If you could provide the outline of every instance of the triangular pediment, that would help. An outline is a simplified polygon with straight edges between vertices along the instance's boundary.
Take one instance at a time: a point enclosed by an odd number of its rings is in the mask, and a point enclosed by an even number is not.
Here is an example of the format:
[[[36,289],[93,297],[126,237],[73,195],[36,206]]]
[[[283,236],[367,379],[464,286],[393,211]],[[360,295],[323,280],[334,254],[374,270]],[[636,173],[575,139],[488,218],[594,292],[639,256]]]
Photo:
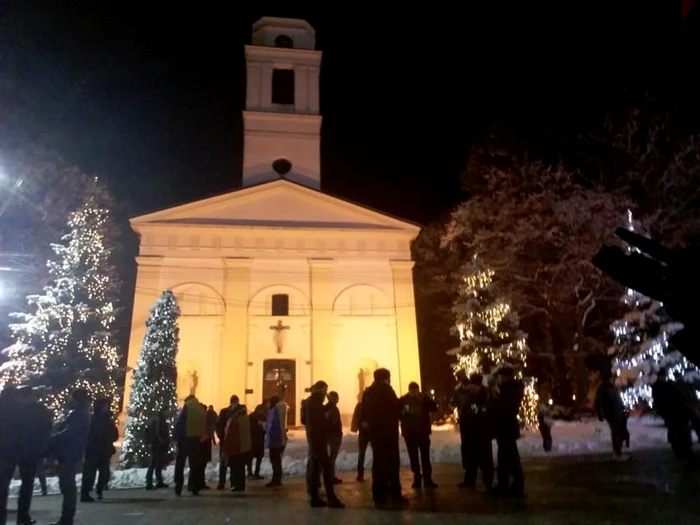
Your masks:
[[[417,234],[420,228],[416,225],[301,185],[282,179],[256,186],[248,187],[218,196],[133,218],[130,223],[137,229],[141,226],[161,224],[184,225],[295,228],[403,231]]]

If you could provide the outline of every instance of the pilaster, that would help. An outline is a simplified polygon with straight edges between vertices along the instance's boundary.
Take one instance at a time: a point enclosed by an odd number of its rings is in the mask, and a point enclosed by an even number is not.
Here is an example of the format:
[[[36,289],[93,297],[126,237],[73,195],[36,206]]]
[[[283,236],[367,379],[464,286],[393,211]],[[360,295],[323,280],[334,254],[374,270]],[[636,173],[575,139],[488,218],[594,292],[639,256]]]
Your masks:
[[[393,277],[394,299],[396,315],[396,328],[399,369],[399,377],[397,382],[399,386],[400,392],[407,392],[409,383],[413,381],[420,382],[420,365],[417,333],[413,279],[412,270],[415,262],[408,260],[395,260],[390,262]]]
[[[225,258],[224,298],[226,307],[224,316],[219,368],[220,375],[218,401],[220,406],[228,405],[230,396],[236,394],[243,400],[245,395],[248,352],[248,305],[250,289],[250,278],[252,259],[248,258]]]
[[[322,380],[332,384],[334,380],[333,325],[333,314],[332,310],[333,300],[333,259],[309,259],[310,273],[311,311],[311,383]]]

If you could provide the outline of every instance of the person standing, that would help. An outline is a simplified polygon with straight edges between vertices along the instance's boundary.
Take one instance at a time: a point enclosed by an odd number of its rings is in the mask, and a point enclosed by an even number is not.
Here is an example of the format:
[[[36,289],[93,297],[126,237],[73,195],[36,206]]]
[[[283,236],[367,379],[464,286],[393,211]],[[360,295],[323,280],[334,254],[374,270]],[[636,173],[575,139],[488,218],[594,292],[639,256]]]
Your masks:
[[[51,436],[49,449],[57,461],[57,471],[60,489],[63,499],[61,518],[53,525],[73,525],[77,504],[76,470],[78,464],[83,458],[86,446],[90,426],[89,399],[87,391],[83,389],[75,389],[68,400],[69,413],[57,432]]]
[[[597,390],[596,395],[595,404],[596,412],[600,421],[607,421],[611,432],[614,459],[619,460],[624,459],[622,455],[622,447],[627,435],[625,409],[619,392],[614,383],[613,374],[609,371],[604,371],[601,377],[601,382]]]
[[[399,433],[399,426],[400,404],[395,392],[391,386],[391,376],[389,370],[381,368],[374,371],[374,383],[364,391],[362,402],[361,424],[368,428],[370,444],[373,452],[372,479],[372,493],[374,501],[377,506],[384,506],[390,498],[399,504],[408,501],[401,495],[400,476]]]
[[[25,387],[18,389],[7,387],[0,396],[0,525],[5,525],[7,516],[7,505],[9,488],[16,467],[19,467],[21,482],[17,504],[17,525],[29,525],[35,523],[30,514],[31,503],[33,492],[34,479],[39,459],[45,451],[51,431],[52,419],[50,411],[38,402],[33,389]]]
[[[265,445],[268,450],[273,473],[271,481],[265,486],[269,488],[282,486],[282,455],[287,441],[283,418],[285,404],[281,406],[279,396],[272,396],[268,402],[269,410],[266,424]]]
[[[360,482],[364,481],[364,466],[367,447],[369,443],[369,436],[368,429],[362,426],[360,419],[362,410],[361,393],[360,397],[360,401],[357,403],[353,413],[351,424],[351,432],[358,434],[358,450],[357,473],[357,481]]]
[[[524,395],[524,385],[522,381],[515,379],[512,368],[505,366],[498,370],[498,394],[493,405],[494,409],[495,431],[498,448],[497,458],[498,462],[498,485],[494,493],[499,496],[512,496],[521,497],[524,493],[524,476],[516,440],[520,437],[520,425],[518,419],[518,414]],[[511,485],[511,476],[513,480]]]
[[[240,405],[238,396],[232,396],[231,401],[231,412],[226,427],[224,435],[224,451],[225,457],[231,467],[232,485],[231,492],[237,493],[245,491],[246,481],[246,465],[252,448],[251,437],[250,422],[245,405]]]
[[[103,499],[103,491],[109,476],[111,457],[116,451],[113,443],[119,439],[118,429],[112,418],[109,399],[102,398],[95,401],[86,447],[81,488],[81,502],[95,502],[90,494],[95,483],[95,475],[99,472],[96,490],[97,499]]]
[[[163,482],[162,471],[165,464],[165,457],[170,446],[170,436],[167,423],[166,413],[165,409],[161,409],[156,416],[150,420],[147,435],[150,447],[151,457],[148,469],[146,475],[146,490],[152,490],[164,488],[168,488],[168,485]],[[156,486],[153,485],[153,476],[155,472]]]
[[[220,410],[215,427],[215,431],[219,441],[219,456],[220,460],[219,469],[219,480],[217,490],[224,490],[226,486],[226,480],[227,472],[230,467],[229,463],[225,459],[225,455],[223,446],[223,442],[225,435],[225,429],[233,409],[234,399],[238,399],[235,395],[230,397],[230,405]],[[231,488],[233,488],[233,474],[231,471]]]
[[[311,507],[321,507],[328,506],[339,508],[345,507],[335,494],[334,487],[333,473],[328,448],[332,424],[328,415],[328,408],[324,403],[328,386],[325,382],[319,381],[313,386],[311,395],[303,404],[305,414],[303,419],[305,424],[308,447],[308,457],[306,479],[309,498]],[[319,480],[322,476],[328,502],[322,500],[319,496]]]
[[[483,384],[483,378],[481,374],[475,373],[470,376],[468,382],[461,382],[456,391],[452,402],[457,409],[461,441],[462,462],[464,470],[464,481],[459,484],[460,488],[475,489],[479,469],[482,471],[482,480],[487,490],[491,490],[493,483],[493,474],[492,437],[488,414],[488,391]]]
[[[265,405],[261,404],[256,407],[254,411],[249,417],[250,423],[251,445],[251,453],[248,460],[247,470],[249,479],[254,480],[264,479],[260,474],[261,463],[264,456],[265,444],[265,432],[266,410]],[[253,461],[255,461],[255,465],[253,469]]]
[[[328,441],[330,461],[330,465],[332,480],[334,484],[339,484],[343,481],[336,476],[336,461],[342,442],[343,433],[341,416],[338,408],[339,396],[337,392],[333,391],[328,394],[328,404],[326,405],[328,424]]]
[[[431,426],[430,413],[437,411],[437,405],[429,396],[421,392],[419,385],[412,381],[409,385],[409,392],[399,400],[402,407],[401,418],[401,429],[407,449],[414,478],[412,488],[420,489],[422,485],[426,488],[434,489],[438,486],[432,481],[432,467],[430,457],[430,444]]]
[[[652,396],[654,407],[657,413],[664,421],[667,431],[667,438],[677,458],[685,458],[692,452],[692,437],[682,397],[676,385],[667,379],[666,369],[662,368],[657,373],[657,378],[652,387]]]
[[[193,495],[197,495],[205,484],[203,464],[205,466],[202,455],[202,443],[206,440],[210,439],[207,432],[206,415],[206,408],[201,405],[195,396],[191,395],[185,399],[185,403],[178,416],[175,423],[175,436],[177,443],[177,448],[175,466],[175,493],[180,497],[184,483],[184,473],[185,463],[189,461],[190,471],[189,489]]]

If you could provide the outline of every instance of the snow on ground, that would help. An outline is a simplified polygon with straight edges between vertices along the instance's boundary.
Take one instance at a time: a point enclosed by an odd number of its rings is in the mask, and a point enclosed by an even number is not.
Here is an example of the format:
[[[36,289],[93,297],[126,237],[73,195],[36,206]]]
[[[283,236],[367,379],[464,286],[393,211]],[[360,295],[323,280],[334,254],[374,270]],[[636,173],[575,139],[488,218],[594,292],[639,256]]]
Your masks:
[[[553,428],[553,449],[549,454],[543,450],[541,437],[537,431],[527,432],[518,442],[521,457],[533,457],[551,455],[579,455],[611,452],[611,440],[608,426],[593,420],[570,422],[557,421]],[[666,431],[661,420],[649,417],[630,418],[628,425],[631,437],[630,442],[631,450],[637,450],[664,447],[668,446]],[[433,429],[431,455],[433,462],[437,464],[461,464],[459,434],[452,425],[444,425]],[[286,477],[294,477],[303,476],[305,472],[307,448],[303,430],[289,432],[289,442],[283,457],[283,471]],[[343,444],[336,463],[337,471],[352,471],[356,469],[358,453],[356,434],[349,434],[344,437]],[[115,489],[144,487],[146,469],[130,469],[113,472],[109,487]],[[207,477],[209,483],[218,483],[218,458],[214,456],[214,461],[207,466]],[[47,479],[49,493],[58,493],[58,482],[56,477]],[[166,483],[173,483],[174,466],[171,464],[164,473]],[[409,466],[408,457],[402,440],[401,442],[401,462],[404,467]],[[271,471],[271,467],[266,457],[262,464],[261,473],[269,478]],[[11,487],[11,494],[16,495],[20,484],[19,480],[13,480]],[[366,467],[370,468],[372,459],[371,446],[367,450]],[[78,475],[77,480],[79,485],[82,476]],[[39,491],[38,480],[34,490]]]

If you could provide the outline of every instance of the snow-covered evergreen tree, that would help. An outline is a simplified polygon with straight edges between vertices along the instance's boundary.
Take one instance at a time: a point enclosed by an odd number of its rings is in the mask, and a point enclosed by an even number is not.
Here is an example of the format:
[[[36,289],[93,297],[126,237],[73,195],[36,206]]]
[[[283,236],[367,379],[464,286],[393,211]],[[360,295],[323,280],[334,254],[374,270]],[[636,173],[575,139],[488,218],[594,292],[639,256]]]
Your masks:
[[[16,342],[5,350],[7,360],[0,370],[0,386],[7,384],[24,385],[38,388],[43,402],[59,416],[63,413],[68,396],[75,388],[86,388],[93,398],[106,397],[112,399],[112,407],[115,412],[119,403],[117,381],[119,374],[119,361],[112,331],[115,314],[117,282],[115,271],[110,261],[112,247],[109,239],[115,234],[110,219],[110,197],[96,177],[87,190],[83,205],[71,214],[68,221],[68,234],[63,237],[61,243],[52,245],[55,257],[47,263],[51,281],[42,294],[27,296],[30,313],[16,313],[11,315],[21,321],[10,326]]]
[[[175,296],[169,290],[164,292],[154,305],[146,322],[147,327],[137,366],[133,373],[133,380],[125,427],[125,435],[120,458],[120,467],[125,468],[146,466],[150,457],[150,447],[146,435],[149,422],[164,408],[167,412],[166,419],[171,429],[177,410],[177,397],[176,388],[177,374],[176,361],[178,349],[179,328],[177,322],[180,313]]]
[[[457,361],[453,366],[454,372],[469,375],[473,373],[491,374],[504,365],[514,368],[516,377],[522,379],[528,352],[525,333],[519,328],[519,320],[517,314],[512,311],[510,304],[501,297],[494,279],[495,272],[488,267],[483,260],[475,255],[461,270],[462,284],[452,310],[456,319],[455,328],[460,338],[460,347],[449,352],[457,357]],[[536,424],[537,395],[534,389],[534,380],[527,377],[524,381],[526,388],[526,393],[521,409],[520,418],[525,425],[532,426]]]
[[[661,303],[628,288],[620,300],[630,309],[621,319],[612,323],[611,327],[614,337],[614,344],[609,351],[613,358],[613,370],[617,377],[617,381],[625,405],[631,409],[641,405],[653,407],[651,386],[656,380],[656,374],[660,368],[665,368],[669,380],[680,380],[696,384],[696,390],[700,391],[700,371],[668,342],[672,335],[683,328],[682,324],[675,322],[667,315]],[[640,229],[633,219],[632,213],[628,211],[627,228],[633,231]],[[628,251],[639,251],[635,248],[627,246]]]

